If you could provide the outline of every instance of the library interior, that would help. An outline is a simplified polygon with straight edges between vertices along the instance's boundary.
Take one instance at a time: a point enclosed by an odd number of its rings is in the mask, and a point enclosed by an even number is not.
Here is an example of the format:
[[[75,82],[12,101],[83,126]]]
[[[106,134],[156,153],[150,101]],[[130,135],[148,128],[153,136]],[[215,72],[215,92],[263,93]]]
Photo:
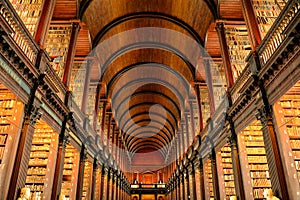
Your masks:
[[[82,0],[0,0],[0,199],[16,200],[202,200],[300,200],[300,0]]]

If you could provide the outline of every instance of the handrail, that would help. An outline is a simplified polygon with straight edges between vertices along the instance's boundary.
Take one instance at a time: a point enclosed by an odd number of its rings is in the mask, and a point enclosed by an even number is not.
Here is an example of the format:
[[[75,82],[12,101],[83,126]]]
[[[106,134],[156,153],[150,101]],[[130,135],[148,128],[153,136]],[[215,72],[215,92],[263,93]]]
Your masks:
[[[31,35],[24,24],[23,25],[22,21],[10,3],[5,1],[0,1],[0,14],[13,31],[11,32],[11,36],[15,41],[24,53],[32,63],[33,64],[35,63],[37,55],[39,51],[39,47],[33,39]]]
[[[285,32],[285,31],[288,26],[295,18],[295,16],[299,14],[300,6],[299,0],[290,0],[286,5],[276,20],[273,24],[273,25],[258,48],[258,53],[260,56],[260,60],[262,67],[269,61],[271,57],[278,48],[283,42],[287,36]]]

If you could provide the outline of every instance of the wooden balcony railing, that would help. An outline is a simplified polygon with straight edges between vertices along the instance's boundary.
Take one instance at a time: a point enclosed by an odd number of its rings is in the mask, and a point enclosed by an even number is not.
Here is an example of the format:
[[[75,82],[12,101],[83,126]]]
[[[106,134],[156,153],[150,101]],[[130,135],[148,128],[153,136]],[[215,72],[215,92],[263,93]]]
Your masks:
[[[32,63],[33,64],[35,63],[36,59],[39,49],[38,45],[36,44],[31,35],[14,9],[9,2],[4,1],[0,1],[0,14],[1,20],[3,20],[10,29],[11,30],[10,35],[18,46]]]
[[[277,19],[274,23],[270,30],[261,44],[258,49],[258,53],[260,57],[260,60],[262,67],[267,63],[278,48],[283,42],[286,38],[287,36],[285,32],[287,27],[299,16],[300,4],[299,0],[290,0],[280,14]]]

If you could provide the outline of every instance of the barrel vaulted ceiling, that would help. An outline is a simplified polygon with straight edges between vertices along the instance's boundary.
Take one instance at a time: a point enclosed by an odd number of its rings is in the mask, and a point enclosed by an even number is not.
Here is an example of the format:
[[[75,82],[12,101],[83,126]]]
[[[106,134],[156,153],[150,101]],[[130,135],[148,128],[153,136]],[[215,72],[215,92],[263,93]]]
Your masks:
[[[217,35],[213,25],[216,20],[221,19],[226,20],[233,19],[238,21],[243,19],[239,0],[223,0],[219,2],[214,0],[83,0],[79,2],[72,0],[57,0],[53,18],[57,20],[70,19],[78,17],[82,20],[83,24],[79,35],[76,53],[81,56],[90,50],[90,55],[97,57],[98,65],[94,65],[91,74],[91,81],[102,83],[99,98],[108,99],[113,118],[124,136],[123,139],[127,149],[131,154],[153,151],[160,152],[162,156],[166,158],[169,146],[176,135],[182,128],[181,124],[185,122],[184,114],[190,111],[190,102],[195,102],[196,98],[193,85],[196,82],[205,82],[205,73],[198,66],[200,60],[207,55],[204,51],[204,46],[211,57],[220,57],[220,48]],[[63,9],[66,4],[74,9]]]

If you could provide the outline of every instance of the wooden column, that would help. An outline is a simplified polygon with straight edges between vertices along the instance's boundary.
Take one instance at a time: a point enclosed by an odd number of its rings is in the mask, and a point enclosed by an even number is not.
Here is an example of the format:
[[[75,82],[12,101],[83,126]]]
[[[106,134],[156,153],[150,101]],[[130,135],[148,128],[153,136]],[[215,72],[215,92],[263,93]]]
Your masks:
[[[201,200],[205,200],[205,188],[204,179],[204,175],[203,162],[201,157],[199,155],[199,177],[200,181],[199,179],[200,185],[200,194]]]
[[[103,163],[102,166],[101,171],[101,175],[100,190],[100,195],[99,195],[101,200],[103,199],[104,191],[104,181],[105,171],[105,167]]]
[[[110,197],[109,193],[110,195],[110,188],[111,174],[111,168],[108,169],[107,179],[107,183],[106,187],[107,185],[106,190],[106,200],[110,200],[109,197]]]
[[[20,134],[20,138],[18,144],[16,156],[13,168],[13,174],[11,178],[10,183],[8,194],[8,199],[17,199],[17,194],[25,185],[28,166],[29,161],[30,157],[30,152],[32,144],[32,140],[34,132],[34,127],[36,122],[40,116],[39,112],[39,108],[34,105],[35,95],[39,85],[43,82],[44,74],[41,74],[37,80],[35,81],[33,86],[30,92],[30,96],[25,108],[24,113],[24,117]]]
[[[185,171],[186,175],[185,177],[186,191],[186,199],[189,200],[190,200],[191,190],[190,192],[191,187],[190,189],[190,184],[189,180],[190,176],[188,168],[188,165],[185,169],[186,173]]]
[[[184,170],[184,168],[182,172],[180,172],[181,174],[180,173],[181,185],[182,189],[181,190],[181,198],[182,200],[186,200],[185,195],[186,195],[185,184]]]
[[[251,0],[241,0],[242,8],[244,17],[249,35],[251,47],[252,50],[254,50],[258,47],[261,42],[261,37],[258,24],[256,17],[255,12],[252,5]]]
[[[229,138],[231,150],[232,166],[233,166],[234,178],[235,187],[236,195],[238,199],[245,199],[245,193],[243,181],[243,177],[241,167],[239,152],[237,140],[237,137],[232,119],[229,119],[230,126],[231,132],[231,137]]]
[[[194,138],[195,135],[197,135],[197,133],[195,133],[195,125],[194,116],[193,103],[191,100],[189,103],[190,107],[191,125],[192,138]]]
[[[115,190],[115,173],[113,170],[111,174],[112,175],[111,182],[111,195],[110,199],[113,200],[114,200]]]
[[[119,187],[119,195],[118,193],[119,199],[122,199],[122,195],[123,185],[123,174],[120,175],[120,179],[119,182],[120,180],[119,184],[120,182]]]
[[[107,128],[106,143],[107,147],[111,146],[109,145],[110,141],[110,137],[111,127],[110,129],[111,125],[112,113],[108,113],[108,119]],[[110,149],[107,150],[110,151]]]
[[[173,183],[173,194],[174,200],[177,200],[177,182],[176,177],[174,174]]]
[[[197,196],[196,185],[195,170],[195,166],[194,161],[191,161],[191,177],[193,185],[192,186],[192,190],[193,196],[192,194],[193,199],[192,197],[193,200],[197,200]]]
[[[177,178],[177,191],[178,195],[177,193],[177,199],[180,200],[181,200],[181,191],[182,191],[180,187],[181,183],[180,185],[180,176],[178,173]]]
[[[115,198],[117,200],[119,199],[119,190],[120,180],[118,175],[117,174],[116,181],[116,190],[115,195],[116,193]]]
[[[212,116],[215,111],[215,101],[213,92],[213,88],[212,77],[211,73],[210,58],[205,58],[204,60],[203,58],[203,63],[205,67],[206,81],[208,89],[209,94],[210,106],[210,112],[212,113],[210,113]]]
[[[105,135],[104,130],[106,115],[106,113],[107,101],[104,101],[103,106],[102,114],[101,125],[101,136],[100,134],[101,138],[101,141],[104,142],[104,133]]]
[[[113,125],[112,132],[113,130],[112,134],[112,138],[111,145],[112,143],[111,148],[111,154],[115,159],[114,155],[115,157],[115,149],[116,143],[115,145],[116,141],[115,140],[116,136],[115,138],[116,130],[116,124],[113,120],[112,124],[113,122]]]
[[[187,138],[186,143],[186,147],[187,149],[190,144],[190,137],[189,137],[191,129],[190,131],[189,128],[188,118],[187,114],[185,114],[186,128],[186,140]]]
[[[230,56],[229,55],[228,46],[226,40],[225,29],[224,24],[223,22],[219,22],[216,24],[216,28],[218,35],[221,49],[221,53],[224,67],[226,80],[227,88],[227,90],[233,86],[234,82],[233,74],[231,66]]]
[[[42,49],[44,49],[44,47],[48,33],[49,28],[51,20],[56,2],[56,0],[45,0],[44,3],[43,8],[41,12],[41,16],[38,23],[36,32],[35,37],[35,41],[39,44]]]
[[[216,160],[216,154],[214,149],[212,149],[211,158],[211,162],[212,176],[214,192],[214,196],[216,200],[220,200],[220,194],[219,187],[218,174]]]
[[[67,53],[66,61],[63,75],[62,82],[66,87],[67,88],[69,88],[71,74],[72,72],[74,57],[75,56],[76,44],[77,40],[80,29],[80,26],[78,22],[72,22],[72,28],[71,33],[70,40]]]
[[[95,199],[96,188],[97,174],[98,167],[99,167],[97,163],[97,161],[94,157],[93,167],[92,182],[91,197],[92,200]]]
[[[54,176],[52,191],[51,195],[51,199],[58,199],[61,192],[62,183],[64,166],[65,152],[66,147],[68,140],[68,134],[65,133],[66,121],[69,119],[65,118],[60,135],[59,136],[59,142],[57,154],[56,158],[56,162]]]
[[[181,156],[183,156],[185,151],[186,143],[184,135],[184,126],[182,122],[181,124],[181,136],[180,141],[182,150],[181,151]]]
[[[77,185],[76,194],[76,199],[81,199],[82,195],[82,191],[83,185],[84,174],[85,162],[87,158],[87,154],[86,149],[83,145],[80,153],[80,159],[78,175]]]
[[[81,109],[83,113],[86,113],[87,106],[88,92],[90,80],[90,71],[92,70],[90,70],[92,66],[91,67],[91,62],[89,59],[87,62],[86,68],[86,72],[84,86],[82,98],[82,102]]]
[[[98,116],[99,110],[100,94],[102,88],[102,84],[99,82],[97,85],[95,100],[95,105],[94,109],[95,111],[93,119],[94,119],[93,124],[93,126],[94,130],[98,130],[97,129]]]
[[[202,112],[201,103],[200,88],[200,84],[196,84],[195,87],[196,94],[198,106],[199,112],[199,119],[200,133],[203,129],[203,119]]]

